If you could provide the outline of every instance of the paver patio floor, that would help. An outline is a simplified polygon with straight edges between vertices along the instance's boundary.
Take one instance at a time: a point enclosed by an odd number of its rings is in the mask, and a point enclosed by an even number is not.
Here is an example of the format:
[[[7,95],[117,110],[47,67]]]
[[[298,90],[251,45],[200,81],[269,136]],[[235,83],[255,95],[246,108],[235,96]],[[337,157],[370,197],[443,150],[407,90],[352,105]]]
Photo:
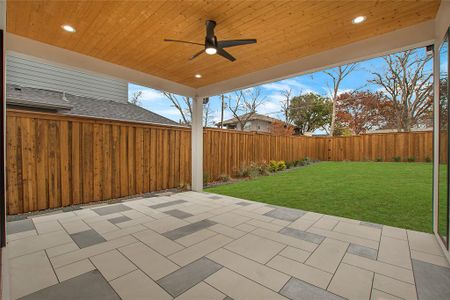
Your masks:
[[[12,298],[18,299],[213,299],[450,299],[450,268],[434,236],[429,234],[304,211],[283,208],[235,198],[204,193],[186,192],[150,198],[138,198],[118,204],[106,204],[99,206],[87,206],[78,210],[36,216],[30,219],[10,222],[7,248]]]

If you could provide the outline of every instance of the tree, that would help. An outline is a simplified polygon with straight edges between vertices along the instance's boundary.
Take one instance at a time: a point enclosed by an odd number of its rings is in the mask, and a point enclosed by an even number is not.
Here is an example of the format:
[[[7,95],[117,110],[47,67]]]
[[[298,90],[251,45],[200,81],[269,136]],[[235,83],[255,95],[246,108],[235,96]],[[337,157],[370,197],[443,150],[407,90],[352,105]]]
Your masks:
[[[292,97],[292,90],[290,87],[289,89],[285,89],[281,91],[281,94],[283,98],[284,99],[280,101],[281,107],[281,111],[285,119],[285,125],[287,126],[292,123],[289,115],[289,109]]]
[[[332,79],[332,87],[328,86],[329,88],[329,92],[332,102],[331,121],[330,128],[329,132],[332,137],[336,126],[336,101],[339,94],[341,84],[346,77],[356,70],[357,64],[347,64],[349,65],[339,66],[339,67],[324,71],[322,71]]]
[[[416,50],[409,50],[383,57],[386,64],[385,72],[372,72],[374,78],[369,81],[382,89],[384,95],[391,101],[394,114],[394,118],[392,122],[398,131],[409,131],[414,127],[428,126],[431,121],[433,96],[432,73],[426,70],[427,63],[431,60],[430,56],[422,55]]]
[[[134,92],[131,96],[128,101],[133,104],[136,105],[140,106],[141,104],[140,98],[142,97],[143,92],[141,91],[136,91],[138,92]]]
[[[339,127],[349,129],[352,134],[361,134],[369,130],[376,128],[385,128],[392,116],[391,102],[380,92],[375,93],[368,91],[359,92],[345,93],[339,95],[336,100],[336,122]]]
[[[253,88],[251,89],[241,90],[234,93],[234,97],[228,97],[228,108],[234,117],[238,122],[240,126],[240,130],[243,131],[246,124],[252,117],[256,112],[257,108],[263,103],[264,103],[265,99],[261,94],[261,88]]]
[[[309,93],[298,96],[292,98],[289,110],[289,116],[298,129],[299,134],[303,134],[307,132],[311,132],[317,129],[324,128],[325,126],[330,124],[331,116],[332,104],[330,100],[314,93]]]
[[[271,134],[279,136],[292,136],[294,133],[294,126],[291,125],[281,121],[273,121],[271,125]]]
[[[175,94],[164,91],[162,93],[172,104],[171,106],[177,109],[180,114],[181,118],[180,123],[184,125],[191,126],[192,114],[192,99],[188,97],[184,96],[179,96]],[[203,105],[203,120],[204,128],[211,124],[212,120],[210,119],[213,117],[212,110],[208,102],[206,105]]]

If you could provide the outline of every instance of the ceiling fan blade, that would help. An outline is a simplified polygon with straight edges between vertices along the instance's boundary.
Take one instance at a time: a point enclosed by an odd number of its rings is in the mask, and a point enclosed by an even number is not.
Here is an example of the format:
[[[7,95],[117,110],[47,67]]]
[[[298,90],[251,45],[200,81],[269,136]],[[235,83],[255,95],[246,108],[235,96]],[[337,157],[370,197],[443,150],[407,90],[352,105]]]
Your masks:
[[[240,46],[242,45],[253,44],[257,42],[256,39],[241,39],[239,40],[230,40],[218,41],[218,47],[224,48],[231,47]]]
[[[236,60],[233,56],[223,49],[221,48],[217,48],[217,54],[233,62],[234,61]]]
[[[206,23],[206,39],[210,41],[213,41],[214,37],[214,29],[216,25],[216,22],[212,20],[207,20]]]
[[[193,55],[190,59],[191,60],[195,59],[197,57],[203,53],[204,53],[204,49],[202,49],[202,50]]]
[[[164,39],[165,42],[175,42],[182,43],[191,44],[204,46],[204,44],[195,42],[185,41],[181,40],[169,39]]]

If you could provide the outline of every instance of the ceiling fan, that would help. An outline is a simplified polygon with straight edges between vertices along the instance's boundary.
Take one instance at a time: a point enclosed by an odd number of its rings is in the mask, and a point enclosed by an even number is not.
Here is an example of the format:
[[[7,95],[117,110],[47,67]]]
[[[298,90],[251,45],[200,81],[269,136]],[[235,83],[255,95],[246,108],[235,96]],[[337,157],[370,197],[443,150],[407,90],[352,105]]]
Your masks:
[[[204,49],[198,52],[191,57],[190,60],[193,60],[204,52],[210,55],[217,54],[233,62],[233,61],[237,60],[230,53],[223,49],[226,48],[244,45],[256,43],[256,39],[248,39],[228,40],[218,41],[214,33],[214,29],[216,25],[216,22],[212,20],[206,20],[206,35],[204,44],[195,42],[179,40],[171,39],[164,39],[165,42],[174,42],[190,44],[204,46]]]

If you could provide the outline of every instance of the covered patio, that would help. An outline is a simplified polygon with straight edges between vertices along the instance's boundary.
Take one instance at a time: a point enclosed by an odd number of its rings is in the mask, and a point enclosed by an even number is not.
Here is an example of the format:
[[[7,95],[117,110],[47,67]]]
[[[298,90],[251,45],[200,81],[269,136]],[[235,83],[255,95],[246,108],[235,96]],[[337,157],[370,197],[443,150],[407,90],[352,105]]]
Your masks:
[[[450,25],[450,3],[446,1],[344,1],[303,2],[295,1],[154,1],[149,2],[57,1],[2,1],[0,5],[0,22],[2,31],[3,109],[5,113],[5,54],[9,52],[99,75],[114,78],[192,98],[191,155],[189,191],[134,198],[107,204],[69,206],[49,213],[18,217],[16,221],[6,222],[7,184],[2,184],[1,278],[3,299],[322,299],[450,299],[450,273],[448,245],[437,234],[430,234],[270,205],[203,192],[203,105],[211,96],[417,47],[428,47],[434,58],[434,77],[439,78],[439,47]],[[198,45],[169,44],[162,41],[167,38],[203,42],[207,19],[217,22],[216,34],[222,39],[257,38],[257,44],[229,49],[238,60],[231,62],[217,55],[202,55],[194,60],[188,59],[199,50]],[[438,162],[435,158],[434,165],[433,230],[437,232],[437,195]],[[439,133],[434,131],[434,156],[438,157]],[[439,86],[434,84],[434,98],[439,99]],[[434,127],[439,124],[438,113],[435,109]],[[366,21],[360,24],[354,21],[359,15]],[[72,32],[61,28],[69,24]]]
[[[206,193],[184,192],[148,198],[138,198],[120,203],[85,207],[81,209],[44,215],[9,223],[8,249],[12,299],[28,299],[229,299],[447,299],[449,294],[450,267],[434,236],[430,234],[270,205]]]

